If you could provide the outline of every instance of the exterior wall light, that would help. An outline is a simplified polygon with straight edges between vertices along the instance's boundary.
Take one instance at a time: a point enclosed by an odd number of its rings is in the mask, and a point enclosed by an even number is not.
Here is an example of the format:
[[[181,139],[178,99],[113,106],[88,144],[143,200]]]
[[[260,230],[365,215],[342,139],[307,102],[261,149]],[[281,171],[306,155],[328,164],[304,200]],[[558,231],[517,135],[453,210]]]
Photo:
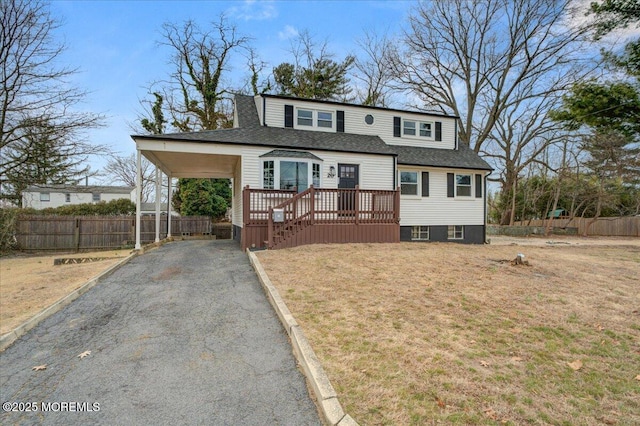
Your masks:
[[[336,170],[334,166],[330,166],[329,169],[329,171],[327,177],[330,178],[334,178],[336,175]]]

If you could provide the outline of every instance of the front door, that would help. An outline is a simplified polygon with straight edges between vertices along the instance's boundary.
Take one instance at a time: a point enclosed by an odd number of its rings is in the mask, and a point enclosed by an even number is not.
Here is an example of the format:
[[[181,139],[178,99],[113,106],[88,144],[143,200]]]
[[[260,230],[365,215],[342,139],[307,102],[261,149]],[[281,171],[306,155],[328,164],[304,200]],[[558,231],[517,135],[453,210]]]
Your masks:
[[[355,189],[358,184],[359,186],[359,165],[355,164],[338,164],[338,189]],[[344,216],[353,216],[355,213],[355,191],[339,191],[338,204],[339,215]]]

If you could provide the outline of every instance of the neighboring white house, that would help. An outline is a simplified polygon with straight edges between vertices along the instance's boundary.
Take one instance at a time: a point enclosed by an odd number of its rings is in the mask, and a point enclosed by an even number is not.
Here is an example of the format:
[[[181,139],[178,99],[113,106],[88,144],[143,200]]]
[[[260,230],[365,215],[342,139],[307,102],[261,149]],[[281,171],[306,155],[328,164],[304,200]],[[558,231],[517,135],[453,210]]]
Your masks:
[[[29,208],[42,209],[51,207],[53,208],[66,205],[90,203],[96,203],[102,201],[108,202],[113,200],[122,199],[135,200],[135,188],[129,187],[107,186],[59,185],[34,185],[26,188],[22,194],[22,207]]]
[[[276,191],[295,189],[300,193],[310,187],[333,190],[348,189],[391,191],[400,188],[398,240],[411,241],[453,241],[482,244],[485,240],[486,212],[486,176],[491,173],[491,167],[466,145],[458,142],[457,117],[445,115],[269,95],[249,96],[235,95],[234,128],[199,132],[156,135],[132,136],[140,152],[170,177],[208,177],[231,178],[233,182],[232,220],[235,238],[240,241],[247,218],[242,193],[246,188]],[[367,213],[371,219],[376,213],[374,206]],[[332,213],[337,217],[344,217],[335,207]],[[320,221],[311,218],[309,226],[318,225]],[[268,204],[275,208],[281,199]],[[375,201],[367,201],[372,207]]]

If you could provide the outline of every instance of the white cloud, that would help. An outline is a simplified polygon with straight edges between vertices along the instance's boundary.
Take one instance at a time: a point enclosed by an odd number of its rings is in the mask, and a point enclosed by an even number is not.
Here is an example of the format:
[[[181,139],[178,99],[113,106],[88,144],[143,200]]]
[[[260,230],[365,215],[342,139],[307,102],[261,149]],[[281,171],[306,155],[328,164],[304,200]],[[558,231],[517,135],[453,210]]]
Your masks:
[[[265,1],[249,0],[245,0],[241,6],[235,6],[229,9],[229,14],[235,17],[246,21],[259,20],[259,21],[272,19],[278,16],[278,13],[273,1],[269,0]]]
[[[286,40],[297,37],[299,33],[297,29],[290,25],[286,25],[284,29],[283,30],[278,32],[278,38],[282,40]]]

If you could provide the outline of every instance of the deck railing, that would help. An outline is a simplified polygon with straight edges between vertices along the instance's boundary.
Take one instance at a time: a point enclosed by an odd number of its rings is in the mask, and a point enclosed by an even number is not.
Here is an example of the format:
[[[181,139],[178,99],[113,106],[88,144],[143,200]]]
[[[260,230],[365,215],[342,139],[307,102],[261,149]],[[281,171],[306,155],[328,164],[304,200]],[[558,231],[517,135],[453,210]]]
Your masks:
[[[247,187],[243,190],[244,212],[243,247],[265,247],[274,249],[314,243],[331,242],[368,242],[379,241],[383,242],[399,240],[399,213],[400,207],[399,190],[344,189],[315,188],[312,186],[303,192],[254,189]],[[281,209],[283,217],[283,221],[274,221],[274,212]]]

